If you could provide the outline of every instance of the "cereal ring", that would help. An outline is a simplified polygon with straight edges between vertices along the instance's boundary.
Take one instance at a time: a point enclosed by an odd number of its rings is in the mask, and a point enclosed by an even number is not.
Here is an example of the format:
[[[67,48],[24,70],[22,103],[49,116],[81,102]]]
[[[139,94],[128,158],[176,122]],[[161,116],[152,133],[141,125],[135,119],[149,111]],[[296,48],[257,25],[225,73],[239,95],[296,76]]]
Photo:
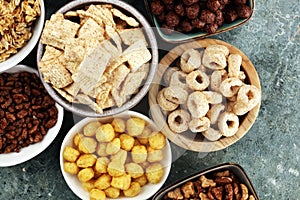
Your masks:
[[[188,90],[189,87],[187,86],[186,81],[186,76],[188,75],[181,71],[175,71],[172,75],[170,81],[169,86],[173,86],[180,87],[186,90]]]
[[[226,56],[223,54],[219,53],[207,52],[205,51],[203,55],[202,62],[204,66],[208,68],[213,70],[224,69],[227,65]]]
[[[228,75],[229,77],[233,77],[237,78],[239,77],[240,67],[242,63],[242,57],[238,54],[230,54],[228,57]]]
[[[202,135],[207,139],[211,141],[215,141],[221,138],[222,136],[222,135],[219,131],[214,129],[210,127],[209,129],[208,127],[208,130],[202,132]]]
[[[246,114],[250,109],[249,110],[248,105],[243,102],[236,102],[230,105],[232,107],[228,107],[232,112],[239,116]]]
[[[216,123],[221,112],[225,110],[225,106],[222,104],[216,104],[214,105],[213,105],[207,113],[207,117],[210,119],[210,123],[213,124],[215,124]]]
[[[243,115],[245,114],[252,109],[260,102],[261,96],[260,92],[257,87],[256,87],[253,85],[243,85],[240,89],[237,95],[237,100],[233,107],[233,112],[237,115]]]
[[[188,125],[190,130],[193,132],[202,132],[208,130],[208,129],[210,126],[210,121],[207,117],[204,117],[200,118],[195,118],[190,121]]]
[[[196,69],[200,67],[201,64],[202,54],[198,51],[194,49],[188,49],[181,55],[180,64],[181,70],[184,72],[189,73]]]
[[[211,74],[210,81],[210,86],[211,90],[218,92],[220,91],[220,85],[222,81],[228,78],[228,75],[226,70],[216,70]]]
[[[172,75],[175,71],[179,71],[180,70],[179,67],[170,67],[164,72],[163,79],[165,84],[167,85],[171,82],[170,81]]]
[[[237,96],[237,100],[238,102],[241,101],[248,105],[250,108],[250,110],[256,106],[259,102],[261,98],[260,92],[256,86],[252,85],[245,85],[241,86],[238,92]]]
[[[178,104],[176,104],[167,100],[164,95],[165,88],[162,89],[162,90],[158,92],[157,99],[157,101],[161,108],[165,111],[171,111],[175,110],[178,106]]]
[[[213,104],[218,104],[222,102],[223,98],[223,97],[220,93],[211,91],[203,91],[202,93],[205,95],[208,102],[208,103]]]
[[[225,55],[227,57],[229,54],[230,53],[228,48],[226,46],[217,44],[213,44],[215,45],[210,45],[207,47],[206,47],[205,51],[215,53],[219,53]]]
[[[226,97],[230,97],[234,96],[239,90],[241,85],[242,87],[243,83],[243,82],[237,78],[229,78],[225,79],[225,80],[221,82],[220,87],[220,92]]]
[[[239,125],[239,120],[238,116],[231,112],[225,112],[221,114],[220,115],[218,121],[218,127],[220,132],[223,136],[228,137],[232,136],[238,131]]]
[[[199,70],[195,70],[197,71],[193,71],[186,76],[186,82],[189,87],[194,90],[198,90],[201,91],[206,89],[209,85],[209,78],[206,73],[203,72]]]
[[[189,95],[187,102],[188,109],[190,112],[193,118],[200,118],[204,116],[205,116],[209,109],[209,104],[205,96],[202,92],[196,91]]]
[[[179,87],[170,86],[170,87],[165,88],[164,93],[163,93],[165,98],[169,101],[176,104],[185,104],[187,100],[188,96],[188,92],[185,90]]]
[[[187,110],[178,109],[170,113],[168,117],[168,123],[171,130],[176,133],[180,133],[185,131],[188,130],[188,122],[189,122],[191,118],[189,112],[185,111]]]

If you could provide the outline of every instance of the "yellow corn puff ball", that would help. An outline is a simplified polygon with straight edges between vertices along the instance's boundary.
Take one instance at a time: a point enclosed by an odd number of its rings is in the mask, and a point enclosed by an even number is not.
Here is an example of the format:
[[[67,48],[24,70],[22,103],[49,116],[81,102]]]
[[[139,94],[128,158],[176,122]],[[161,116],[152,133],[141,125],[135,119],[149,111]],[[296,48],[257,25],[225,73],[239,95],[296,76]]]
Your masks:
[[[94,168],[97,173],[107,173],[107,168],[109,161],[110,160],[106,157],[101,157],[97,159],[95,166],[95,168]]]
[[[131,176],[127,174],[125,174],[120,176],[114,177],[112,177],[111,186],[116,187],[114,188],[118,188],[122,190],[127,190],[130,186],[131,180]]]
[[[77,166],[81,168],[86,168],[91,167],[96,163],[97,159],[97,157],[93,154],[84,154],[80,156],[76,162]]]
[[[143,175],[137,178],[134,178],[133,181],[139,183],[141,187],[147,184],[148,182],[147,178],[145,174],[143,174]]]
[[[129,197],[133,197],[138,195],[141,191],[141,187],[139,183],[135,182],[131,182],[129,189],[123,191],[124,196]]]
[[[119,118],[114,118],[111,124],[112,124],[113,128],[114,128],[115,132],[121,133],[125,132],[126,125],[124,120]]]
[[[154,132],[149,136],[148,140],[149,138],[149,144],[151,148],[156,149],[162,149],[166,144],[166,139],[164,135],[160,132]]]
[[[92,168],[85,168],[81,170],[80,170],[77,175],[79,180],[82,182],[86,182],[90,180],[94,177],[94,172]]]
[[[154,163],[150,165],[146,168],[146,175],[147,179],[150,183],[155,184],[160,182],[163,176],[164,172],[162,165],[159,163]]]
[[[78,149],[84,153],[94,153],[96,150],[97,146],[97,142],[94,138],[90,137],[81,137],[81,138],[78,145]]]
[[[119,161],[111,161],[108,165],[107,170],[109,175],[112,176],[120,176],[124,174],[125,174],[125,169],[123,164]]]
[[[72,147],[68,146],[66,146],[63,152],[63,158],[67,161],[71,162],[75,162],[79,156],[80,154],[80,152]]]
[[[79,142],[83,136],[82,134],[78,133],[74,136],[73,141],[74,145],[78,147],[79,143]]]
[[[152,131],[149,127],[145,127],[141,135],[138,136],[138,140],[140,143],[140,144],[144,145],[148,144],[148,138],[152,132]]]
[[[103,124],[105,125],[101,125],[96,131],[96,137],[97,141],[102,142],[109,142],[114,139],[115,135],[114,129],[111,124]]]
[[[95,180],[94,185],[97,189],[103,190],[106,189],[111,186],[111,182],[112,178],[111,176],[107,174],[104,174],[102,175],[98,178]]]
[[[132,159],[135,163],[142,163],[146,161],[147,159],[147,151],[146,147],[142,145],[137,145],[139,146],[134,146],[132,149],[131,153]]]
[[[64,171],[71,174],[77,174],[79,171],[79,167],[75,164],[77,163],[71,162],[64,162]]]
[[[96,149],[97,156],[98,155],[102,157],[104,157],[108,155],[106,152],[107,144],[108,143],[99,143]]]
[[[107,154],[110,155],[117,153],[120,150],[121,146],[121,142],[119,138],[114,138],[112,141],[107,144],[106,151]]]
[[[143,131],[146,124],[146,122],[142,119],[135,117],[133,117],[129,119],[126,122],[126,129],[128,134],[132,136],[137,136],[141,134],[142,134]]]
[[[117,153],[111,156],[111,161],[117,161],[124,165],[127,159],[127,151],[126,151],[122,149],[120,149]]]
[[[91,122],[84,126],[83,130],[83,134],[86,136],[95,136],[96,132],[96,130],[100,127],[101,123],[98,121],[93,121],[95,122]]]
[[[120,189],[112,187],[110,187],[104,190],[104,191],[107,197],[110,198],[118,198],[120,195]]]
[[[89,194],[90,198],[90,200],[104,200],[106,199],[106,195],[104,191],[103,191],[95,188],[91,190]]]
[[[126,151],[130,151],[134,145],[135,139],[131,136],[127,134],[121,134],[119,138],[121,143],[121,148],[125,150]]]
[[[153,162],[158,162],[162,160],[163,158],[163,151],[160,149],[153,149],[153,148],[149,146],[150,147],[147,147],[148,154],[147,159],[147,161],[152,163]]]
[[[94,184],[95,180],[91,179],[93,180],[90,180],[86,182],[82,182],[82,186],[84,190],[89,191],[93,189],[94,188]]]
[[[143,175],[144,174],[144,170],[143,169],[139,164],[135,163],[131,162],[133,163],[128,163],[125,165],[125,169],[126,173],[130,175],[133,178],[137,178]]]

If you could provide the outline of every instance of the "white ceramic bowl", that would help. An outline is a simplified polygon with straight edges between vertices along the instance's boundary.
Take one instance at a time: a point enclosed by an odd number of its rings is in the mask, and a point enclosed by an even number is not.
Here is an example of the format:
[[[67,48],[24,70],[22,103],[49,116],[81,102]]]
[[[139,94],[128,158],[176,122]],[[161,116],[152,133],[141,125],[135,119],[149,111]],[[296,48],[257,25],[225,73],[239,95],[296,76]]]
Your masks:
[[[147,93],[154,78],[156,71],[158,63],[158,49],[156,39],[153,30],[143,15],[137,10],[134,7],[123,1],[97,0],[76,0],[68,3],[59,9],[56,13],[65,13],[69,11],[83,9],[87,6],[91,5],[104,4],[109,4],[123,12],[129,16],[133,17],[140,23],[141,27],[144,31],[146,40],[148,41],[151,54],[152,54],[152,59],[149,61],[150,65],[150,69],[147,76],[146,80],[141,84],[143,85],[139,88],[139,92],[135,94],[120,107],[114,107],[105,109],[102,114],[96,112],[87,106],[82,104],[71,103],[57,93],[55,89],[51,85],[47,83],[42,79],[42,81],[46,89],[52,97],[54,99],[67,110],[78,115],[85,117],[102,117],[111,116],[122,112],[130,109],[140,102]],[[37,63],[39,63],[43,55],[44,51],[44,44],[39,43],[37,51]],[[40,68],[38,68],[41,78],[43,75],[40,70]]]
[[[44,136],[43,140],[37,143],[33,144],[30,145],[21,149],[19,153],[15,153],[15,152],[4,154],[0,154],[0,167],[4,167],[13,166],[22,163],[31,159],[39,154],[45,150],[53,141],[59,132],[60,129],[62,124],[63,118],[64,113],[63,108],[56,103],[56,107],[58,110],[58,117],[57,122],[54,127],[48,130],[47,134]],[[29,72],[38,74],[37,70],[34,69],[24,65],[17,65],[12,68],[6,71],[6,72],[11,73],[22,71],[27,71]]]
[[[40,0],[40,4],[41,12],[40,16],[36,21],[34,26],[32,30],[33,32],[31,39],[28,42],[25,46],[20,49],[19,49],[17,53],[9,57],[6,61],[2,62],[0,62],[0,72],[4,71],[18,64],[19,63],[31,52],[38,42],[44,25],[45,17],[45,12],[44,1],[42,0]]]
[[[147,117],[139,113],[132,111],[127,111],[117,115],[109,117],[101,118],[85,118],[73,126],[69,131],[65,137],[62,143],[60,153],[60,165],[61,171],[66,182],[71,190],[80,198],[84,200],[89,200],[89,193],[85,190],[83,188],[81,184],[76,175],[69,174],[64,171],[63,163],[64,163],[63,155],[63,151],[66,146],[73,146],[73,138],[84,126],[90,122],[95,121],[99,121],[103,123],[111,122],[113,118],[120,117],[128,117],[126,116],[136,117],[140,118],[146,121],[151,127],[151,128],[156,129],[154,122]],[[116,199],[120,200],[143,200],[147,199],[151,197],[162,187],[168,176],[171,168],[172,159],[172,155],[170,145],[166,138],[166,146],[164,149],[164,158],[162,164],[164,167],[164,175],[161,181],[157,184],[152,184],[148,183],[141,188],[141,193],[134,197],[125,197],[123,196]],[[107,198],[108,200],[111,198]]]

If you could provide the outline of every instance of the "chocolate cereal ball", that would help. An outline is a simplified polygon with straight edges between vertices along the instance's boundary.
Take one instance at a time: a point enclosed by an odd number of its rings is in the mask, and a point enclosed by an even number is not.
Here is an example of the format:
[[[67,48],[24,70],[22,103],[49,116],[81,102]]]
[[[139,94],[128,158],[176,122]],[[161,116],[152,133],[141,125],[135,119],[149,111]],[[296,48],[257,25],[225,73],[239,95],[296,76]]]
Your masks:
[[[180,26],[183,32],[190,32],[193,28],[192,24],[188,21],[190,20],[185,20],[181,22]]]
[[[246,5],[239,5],[236,10],[237,11],[237,15],[242,18],[247,18],[251,16],[252,11],[250,7]]]
[[[225,5],[228,4],[229,4],[229,0],[219,0],[220,3]]]
[[[190,5],[192,6],[187,6],[185,10],[186,10],[186,14],[187,18],[192,19],[193,19],[197,18],[200,10],[200,5],[196,3],[194,4]]]
[[[206,24],[204,28],[205,31],[210,34],[214,34],[217,30],[218,29],[218,25],[215,23],[211,23],[213,24]]]
[[[191,23],[194,28],[201,29],[205,26],[205,22],[202,21],[198,18],[194,19],[191,21]]]
[[[180,20],[178,15],[174,12],[170,11],[170,13],[169,11],[165,17],[165,21],[167,26],[170,27],[174,27],[178,25]]]
[[[160,13],[162,14],[156,16],[157,21],[161,23],[165,21],[165,12]]]
[[[219,26],[222,26],[224,24],[224,20],[223,13],[221,10],[217,10],[216,13],[215,23]]]
[[[189,6],[190,5],[195,4],[193,3],[198,3],[198,0],[182,0],[184,4]]]
[[[158,15],[162,14],[164,10],[164,5],[160,2],[162,1],[152,1],[151,4],[151,10],[154,15]]]
[[[226,23],[230,23],[236,20],[238,17],[236,10],[232,8],[227,8],[229,9],[225,9],[224,15],[225,14],[224,18]]]
[[[215,12],[220,9],[221,3],[217,0],[208,0],[206,4],[207,8],[213,12]]]
[[[205,9],[201,11],[200,16],[200,20],[206,23],[206,24],[210,24],[214,22],[215,21],[215,17],[216,17],[214,13],[206,9]]]
[[[185,14],[185,9],[183,4],[178,4],[174,6],[174,10],[177,15],[181,17],[183,17]]]

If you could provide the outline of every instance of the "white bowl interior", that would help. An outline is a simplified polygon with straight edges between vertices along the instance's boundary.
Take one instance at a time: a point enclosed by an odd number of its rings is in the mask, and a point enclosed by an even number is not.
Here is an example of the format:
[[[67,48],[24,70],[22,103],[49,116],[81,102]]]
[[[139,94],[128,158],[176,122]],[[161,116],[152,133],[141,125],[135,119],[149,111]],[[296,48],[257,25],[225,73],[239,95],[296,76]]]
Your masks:
[[[28,146],[21,149],[19,153],[12,152],[10,153],[4,154],[0,154],[0,167],[6,167],[16,165],[22,163],[31,159],[39,154],[43,151],[50,145],[57,135],[58,134],[62,124],[64,113],[63,108],[56,103],[56,107],[58,110],[58,117],[57,122],[55,126],[48,130],[48,132],[44,137],[42,141]],[[24,65],[18,65],[6,71],[12,73],[22,71],[27,71],[29,72],[38,74],[37,70],[34,69]]]
[[[152,121],[147,117],[139,113],[132,111],[128,111],[121,113],[112,117],[98,118],[85,118],[73,126],[69,131],[63,140],[60,152],[60,165],[61,171],[66,182],[71,190],[80,198],[84,200],[89,200],[89,193],[85,190],[83,188],[81,184],[76,175],[73,175],[65,172],[63,166],[64,161],[63,156],[63,151],[66,146],[73,146],[73,138],[78,131],[79,131],[88,123],[94,121],[99,121],[103,123],[110,122],[112,118],[117,117],[124,117],[128,116],[141,118],[147,122],[151,127],[155,129],[155,125],[153,121]],[[129,200],[138,200],[147,199],[154,195],[162,186],[166,180],[169,174],[171,167],[172,159],[172,155],[170,145],[166,138],[166,146],[164,150],[164,160],[161,162],[164,167],[164,175],[160,183],[156,184],[152,184],[148,183],[141,188],[141,193],[135,197],[120,197],[116,199]],[[109,199],[111,198],[106,198]]]
[[[13,67],[19,63],[31,52],[38,42],[43,29],[45,18],[45,12],[44,1],[42,0],[40,0],[40,4],[41,12],[40,17],[36,20],[35,25],[32,30],[33,32],[31,39],[28,42],[28,43],[15,54],[10,57],[5,61],[0,63],[0,72],[3,71],[4,71],[12,67]]]

